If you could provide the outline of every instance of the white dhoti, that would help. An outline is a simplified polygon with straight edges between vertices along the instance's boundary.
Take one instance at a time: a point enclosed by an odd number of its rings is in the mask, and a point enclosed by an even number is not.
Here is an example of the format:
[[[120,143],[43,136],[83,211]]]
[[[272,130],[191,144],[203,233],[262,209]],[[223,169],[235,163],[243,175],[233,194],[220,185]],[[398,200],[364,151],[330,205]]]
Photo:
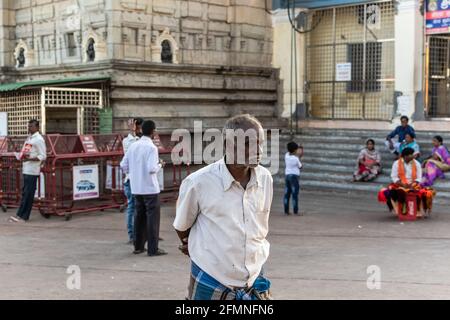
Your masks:
[[[401,143],[399,142],[394,142],[394,140],[392,139],[385,141],[385,145],[388,151],[392,152],[390,153],[395,153],[395,152],[399,153]],[[391,150],[391,143],[393,147]]]

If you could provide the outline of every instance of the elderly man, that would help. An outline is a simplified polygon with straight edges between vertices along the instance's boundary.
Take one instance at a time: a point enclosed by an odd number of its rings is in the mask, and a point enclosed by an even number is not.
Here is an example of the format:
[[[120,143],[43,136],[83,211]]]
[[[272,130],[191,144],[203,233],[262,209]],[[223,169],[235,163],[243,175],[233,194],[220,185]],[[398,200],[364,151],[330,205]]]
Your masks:
[[[263,129],[259,121],[250,115],[239,115],[228,120],[225,125],[224,132],[225,157],[218,161],[201,169],[187,177],[182,183],[177,204],[174,226],[182,243],[180,250],[191,258],[191,274],[188,292],[188,300],[241,300],[270,299],[270,283],[263,275],[263,267],[269,255],[269,244],[266,238],[268,231],[268,223],[273,191],[273,182],[270,172],[259,165],[264,137]]]

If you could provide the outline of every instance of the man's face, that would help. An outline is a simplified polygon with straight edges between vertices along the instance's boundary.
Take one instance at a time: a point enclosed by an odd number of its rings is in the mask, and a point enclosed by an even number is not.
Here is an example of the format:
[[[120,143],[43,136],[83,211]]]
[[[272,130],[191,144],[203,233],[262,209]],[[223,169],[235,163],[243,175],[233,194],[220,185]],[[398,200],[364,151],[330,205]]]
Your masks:
[[[28,126],[28,130],[30,134],[33,134],[38,131],[38,128],[35,123],[29,123]]]
[[[134,131],[136,136],[141,137],[142,135],[142,126],[137,124],[135,124],[135,126]]]
[[[403,118],[402,120],[401,118],[401,124],[404,128],[405,127],[407,126],[409,121],[407,119]]]
[[[230,131],[231,136],[226,139],[226,146],[227,163],[248,168],[256,168],[260,163],[263,151],[264,133],[263,128],[259,126],[257,127],[250,127],[244,131],[244,129],[239,129],[235,131]]]
[[[414,158],[414,156],[412,155],[407,155],[409,156],[405,156],[404,158],[407,163],[411,162]]]
[[[156,134],[157,134],[157,129],[155,128],[152,132],[150,136],[151,139],[153,140],[154,139]]]

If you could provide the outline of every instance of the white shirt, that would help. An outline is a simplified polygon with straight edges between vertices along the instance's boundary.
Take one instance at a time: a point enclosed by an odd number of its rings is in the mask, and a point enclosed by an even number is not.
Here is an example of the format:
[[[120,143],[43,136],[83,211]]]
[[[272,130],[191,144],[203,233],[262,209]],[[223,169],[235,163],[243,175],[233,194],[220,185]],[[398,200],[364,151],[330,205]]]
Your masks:
[[[130,133],[129,133],[127,137],[123,140],[123,145],[124,153],[126,153],[131,145],[135,142],[139,140],[139,137],[137,136],[135,136]]]
[[[417,176],[415,181],[420,183],[422,179],[422,171],[421,164],[416,160],[411,160],[408,165],[405,161],[405,174],[408,181],[408,183],[412,183],[412,164],[416,165],[416,170]],[[391,177],[393,182],[395,183],[400,181],[400,179],[398,171],[398,162],[401,160],[396,160],[398,161],[395,161],[392,167]]]
[[[122,169],[125,173],[129,174],[130,180],[131,191],[133,195],[147,195],[158,194],[160,193],[160,189],[158,181],[157,174],[161,167],[159,160],[158,148],[157,148],[149,137],[144,136],[131,145],[125,155],[120,165]]]
[[[225,286],[232,287],[240,287],[251,286],[259,275],[264,264],[268,258],[270,245],[266,238],[268,231],[268,222],[273,193],[273,180],[269,171],[260,166],[252,170],[250,181],[245,189],[231,176],[223,159],[197,171],[189,176],[182,182],[177,202],[176,217],[173,225],[177,231],[185,231],[191,228],[188,244],[191,260],[203,270]]]
[[[285,175],[289,175],[291,174],[299,176],[300,174],[300,170],[302,167],[302,165],[298,156],[294,155],[291,155],[288,151],[285,155]]]
[[[23,150],[26,153],[28,153],[30,158],[37,158],[41,161],[24,161],[22,165],[22,170],[23,174],[36,176],[40,176],[41,166],[42,162],[46,160],[46,144],[44,139],[39,132],[37,132],[27,138],[24,145]]]
[[[129,133],[127,137],[123,140],[123,144],[124,154],[128,151],[129,147],[135,142],[139,140],[139,136],[135,136],[130,133]],[[129,180],[129,176],[130,175],[126,174],[124,179],[124,183],[128,182]]]

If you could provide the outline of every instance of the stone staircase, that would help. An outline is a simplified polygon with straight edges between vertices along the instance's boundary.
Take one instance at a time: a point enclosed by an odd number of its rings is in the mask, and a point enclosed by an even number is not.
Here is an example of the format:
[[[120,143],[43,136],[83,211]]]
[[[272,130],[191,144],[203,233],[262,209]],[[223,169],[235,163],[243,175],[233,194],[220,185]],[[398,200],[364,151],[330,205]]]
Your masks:
[[[292,137],[288,134],[282,134],[280,138],[280,169],[274,177],[274,183],[278,186],[284,185],[284,155],[286,151],[286,144],[292,140],[304,146],[303,168],[300,180],[302,190],[318,190],[340,192],[360,192],[373,193],[375,198],[380,188],[389,184],[392,164],[394,160],[394,156],[385,150],[384,143],[387,132],[381,131],[346,130],[340,129],[303,129],[300,133]],[[352,182],[352,176],[359,151],[365,146],[365,141],[369,138],[374,139],[378,150],[381,154],[383,167],[383,173],[373,182]],[[422,157],[431,153],[432,147],[431,143],[432,137],[438,134],[442,136],[446,145],[450,146],[450,133],[428,132],[417,132],[417,141],[421,148]],[[437,181],[434,186],[438,193],[436,201],[450,201],[450,172],[447,179]]]

